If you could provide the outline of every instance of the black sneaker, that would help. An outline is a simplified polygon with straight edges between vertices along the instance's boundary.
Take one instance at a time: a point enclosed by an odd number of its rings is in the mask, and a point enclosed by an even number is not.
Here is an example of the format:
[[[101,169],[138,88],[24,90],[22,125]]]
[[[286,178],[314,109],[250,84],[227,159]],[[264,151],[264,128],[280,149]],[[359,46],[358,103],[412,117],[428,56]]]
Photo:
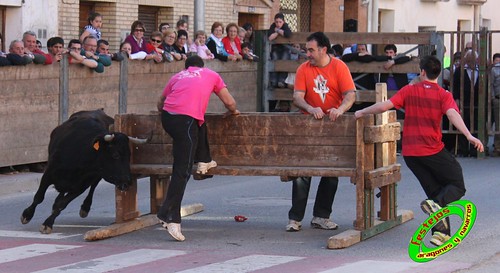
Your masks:
[[[442,206],[440,206],[432,200],[428,199],[423,201],[420,203],[422,209],[426,214],[430,215],[440,210]],[[438,222],[434,227],[438,230],[446,230],[449,228],[445,217],[444,219]]]

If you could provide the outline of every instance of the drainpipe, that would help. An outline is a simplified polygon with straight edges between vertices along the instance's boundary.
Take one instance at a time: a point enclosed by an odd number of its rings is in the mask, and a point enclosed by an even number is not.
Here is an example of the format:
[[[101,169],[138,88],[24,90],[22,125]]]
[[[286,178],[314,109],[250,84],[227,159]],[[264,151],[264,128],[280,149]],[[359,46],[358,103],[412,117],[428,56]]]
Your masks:
[[[367,11],[367,32],[372,32],[372,24],[371,19],[372,21],[372,1],[368,1],[368,3],[364,2],[362,3],[366,5]]]
[[[372,13],[371,20],[371,32],[378,32],[378,27],[379,15],[378,11],[379,7],[379,1],[377,0],[374,0],[370,1],[372,6],[371,13]]]
[[[199,30],[205,30],[205,0],[195,0],[194,3],[194,32],[198,31]]]
[[[480,27],[481,13],[481,5],[474,5],[474,31],[480,31]]]

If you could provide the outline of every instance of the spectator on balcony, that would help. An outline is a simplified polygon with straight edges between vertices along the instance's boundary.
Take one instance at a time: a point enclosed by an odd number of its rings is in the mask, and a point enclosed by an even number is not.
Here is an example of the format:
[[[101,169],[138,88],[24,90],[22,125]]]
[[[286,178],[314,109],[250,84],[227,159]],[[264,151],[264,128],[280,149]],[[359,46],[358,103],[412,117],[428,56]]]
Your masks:
[[[176,24],[177,38],[179,38],[179,33],[177,33],[181,30],[183,30],[187,33],[185,34],[189,33],[189,29],[188,22],[183,19],[180,19]],[[189,52],[189,47],[192,43],[192,40],[188,38],[190,37],[187,34],[186,39],[186,40],[184,44],[185,51],[186,53]]]
[[[473,132],[473,136],[477,137],[478,131],[478,114],[479,78],[478,53],[469,48],[462,59],[464,63],[463,77],[463,86],[461,86],[461,69],[457,69],[454,73],[453,84],[453,96],[460,106],[460,100],[463,100],[463,110],[462,112],[464,121],[467,127]],[[458,135],[458,155],[465,157],[477,157],[477,151],[470,144],[464,135]],[[460,89],[463,88],[463,97],[462,99]],[[472,110],[471,108],[471,100],[473,100]],[[473,115],[471,119],[471,109]]]
[[[228,54],[226,51],[222,42],[223,34],[223,27],[222,23],[218,22],[214,22],[212,25],[211,30],[211,34],[207,41],[207,46],[214,55],[215,58],[221,61],[225,62],[229,60],[234,61],[236,61],[236,57]]]
[[[21,41],[17,40],[13,40],[10,44],[9,49],[9,53],[7,54],[3,54],[0,58],[0,66],[21,65],[25,65],[33,62],[34,57],[32,53],[25,53],[24,47],[24,43]]]
[[[268,40],[272,42],[279,37],[290,37],[292,33],[287,23],[285,22],[283,13],[277,13],[274,17],[274,21],[271,25],[268,31]],[[290,53],[287,45],[283,44],[273,44],[271,47],[271,60],[288,60],[290,57]],[[277,88],[275,87],[283,88],[286,86],[285,81],[287,74],[286,72],[271,72],[270,75],[270,83],[271,87]]]
[[[245,42],[241,44],[243,59],[246,60],[257,62],[259,61],[259,57],[253,53],[251,44],[249,42]]]
[[[162,23],[161,22],[158,28],[158,32],[159,31],[161,32],[163,36],[165,35],[166,31],[170,29],[170,24],[165,22]]]
[[[254,33],[253,25],[251,23],[247,22],[241,27],[246,31],[244,40],[240,41],[243,42],[248,42],[253,45],[252,46],[252,47],[255,46],[254,43],[255,38],[253,37],[255,36]]]
[[[175,44],[177,36],[173,29],[169,29],[164,33],[162,47],[164,51],[170,54],[173,58],[174,59],[178,61],[182,59],[182,58],[181,54],[177,53],[175,50]],[[169,58],[169,60],[173,60],[171,59]]]
[[[24,49],[26,54],[33,54],[34,56],[33,63],[38,64],[52,64],[52,60],[51,55],[44,52],[39,49],[37,49],[36,40],[36,34],[32,31],[27,31],[23,34],[23,38],[22,40],[24,44]]]
[[[60,37],[52,37],[47,41],[47,45],[48,51],[52,58],[54,62],[53,61],[54,64],[61,61],[63,54],[67,52],[66,51],[64,47],[64,40]]]
[[[39,50],[44,51],[42,50],[43,46],[40,40],[36,40],[36,47],[35,45],[36,50]]]
[[[97,50],[98,54],[107,56],[112,59],[110,60],[119,61],[123,61],[124,57],[120,52],[112,53],[109,52],[109,43],[107,40],[101,39],[97,41]]]
[[[179,54],[181,55],[181,59],[184,60],[186,60],[187,59],[186,42],[188,38],[188,34],[184,29],[183,31],[182,29],[177,32],[177,37],[176,42],[174,45],[174,51]]]
[[[144,34],[146,30],[144,24],[140,21],[134,21],[131,26],[131,30],[130,35],[126,37],[125,41],[129,42],[131,46],[131,54],[133,54],[142,51],[146,53],[147,51],[147,43],[144,39]]]
[[[492,58],[493,60],[490,74],[492,91],[491,92],[495,125],[494,130],[499,132],[500,128],[500,53],[495,53]],[[493,151],[492,156],[496,157],[500,156],[500,135],[496,134],[495,133],[494,138]]]
[[[238,27],[238,37],[241,43],[243,43],[245,40],[246,34],[246,30],[242,27]]]
[[[238,31],[239,29],[236,23],[230,23],[226,26],[226,30],[227,36],[222,39],[222,42],[226,51],[229,55],[235,56],[236,60],[238,61],[243,59],[242,55],[240,54],[241,52],[241,42],[238,36]]]
[[[169,54],[169,53],[164,51],[161,46],[163,38],[163,36],[161,32],[156,31],[151,34],[150,38],[150,42],[148,46],[148,54],[145,59],[147,60],[152,59],[155,63],[159,63],[163,61],[164,57],[164,53]]]
[[[214,59],[214,55],[212,53],[208,48],[205,43],[206,41],[206,33],[202,30],[198,30],[195,35],[195,39],[193,43],[190,47],[190,52],[195,54],[199,56],[203,59]]]
[[[95,70],[96,72],[101,73],[105,70],[102,65],[101,63],[100,68],[98,68],[99,65],[97,61],[93,59],[87,58],[81,54],[82,50],[82,45],[79,39],[72,39],[68,44],[68,52],[69,56],[68,60],[70,64],[80,64],[87,67]]]
[[[85,26],[80,37],[80,40],[83,44],[83,41],[87,36],[91,35],[95,37],[99,40],[101,39],[101,32],[100,30],[102,26],[102,19],[103,19],[101,14],[95,12],[91,12],[89,15],[88,20],[88,25]]]
[[[110,66],[111,64],[111,58],[106,55],[97,53],[97,38],[93,36],[89,35],[84,39],[83,44],[83,49],[80,53],[88,59],[92,59],[98,62],[98,66],[95,70],[96,72],[101,73],[104,71],[104,67]]]

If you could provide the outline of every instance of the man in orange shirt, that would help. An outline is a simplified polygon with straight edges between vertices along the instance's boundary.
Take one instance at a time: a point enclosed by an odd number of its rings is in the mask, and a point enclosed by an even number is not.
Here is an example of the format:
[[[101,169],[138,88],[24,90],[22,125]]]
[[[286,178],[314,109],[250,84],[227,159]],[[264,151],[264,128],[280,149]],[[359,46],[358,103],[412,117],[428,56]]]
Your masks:
[[[348,67],[342,61],[332,57],[328,53],[331,43],[323,32],[315,32],[307,38],[306,48],[308,61],[304,63],[297,69],[293,99],[294,104],[305,113],[313,115],[317,119],[321,119],[326,116],[333,122],[351,107],[355,100],[355,86]],[[338,225],[330,220],[330,216],[334,199],[338,184],[338,177],[322,177],[317,191],[311,224],[312,227],[330,230],[338,229]],[[286,231],[299,231],[301,227],[301,222],[304,216],[312,177],[299,177],[293,181],[292,202],[292,207],[289,212],[289,223],[286,227]]]

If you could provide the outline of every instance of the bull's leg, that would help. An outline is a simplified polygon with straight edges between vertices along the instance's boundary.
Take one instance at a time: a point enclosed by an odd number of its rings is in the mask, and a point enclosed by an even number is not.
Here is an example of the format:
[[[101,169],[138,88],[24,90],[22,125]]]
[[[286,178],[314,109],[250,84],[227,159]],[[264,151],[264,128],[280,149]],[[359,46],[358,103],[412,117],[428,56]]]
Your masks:
[[[87,217],[90,210],[92,204],[93,196],[95,190],[100,180],[100,178],[96,183],[92,183],[88,194],[81,206],[80,215],[81,218],[83,218]]]
[[[33,199],[32,203],[29,207],[24,210],[21,216],[21,223],[24,224],[28,224],[34,215],[36,206],[43,202],[45,195],[46,192],[48,188],[51,184],[50,180],[47,175],[43,174],[41,182],[40,185]]]
[[[61,212],[61,211],[65,209],[70,202],[80,195],[86,190],[84,188],[83,190],[76,192],[71,192],[64,195],[65,194],[59,194],[54,203],[52,209],[52,213],[44,222],[40,228],[40,232],[46,234],[50,234],[52,231],[53,225],[56,218]]]

